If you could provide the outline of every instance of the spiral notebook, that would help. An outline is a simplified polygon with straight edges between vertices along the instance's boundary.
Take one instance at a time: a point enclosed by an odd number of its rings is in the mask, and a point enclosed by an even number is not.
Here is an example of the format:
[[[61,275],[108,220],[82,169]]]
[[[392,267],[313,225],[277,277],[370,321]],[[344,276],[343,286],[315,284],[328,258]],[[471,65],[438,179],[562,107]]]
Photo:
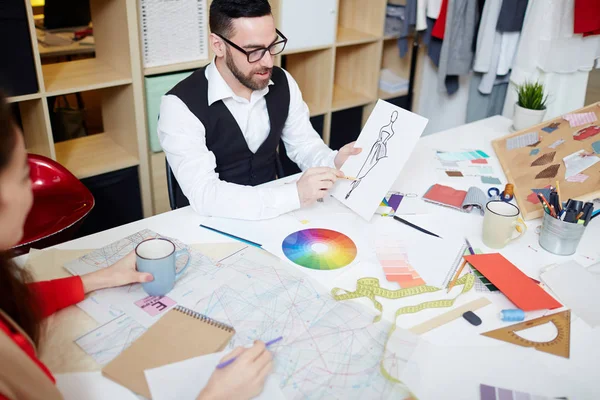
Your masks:
[[[103,368],[102,372],[105,376],[135,392],[147,398],[152,398],[144,374],[144,370],[158,367],[195,357],[220,351],[224,349],[234,334],[234,328],[186,308],[182,306],[176,306],[150,328],[128,348]]]

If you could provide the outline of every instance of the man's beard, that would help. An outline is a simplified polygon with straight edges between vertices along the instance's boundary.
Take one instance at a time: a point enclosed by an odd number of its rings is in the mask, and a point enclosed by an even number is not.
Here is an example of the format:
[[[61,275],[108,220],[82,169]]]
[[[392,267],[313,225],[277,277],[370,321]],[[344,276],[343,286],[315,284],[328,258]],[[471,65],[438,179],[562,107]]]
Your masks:
[[[272,75],[272,68],[261,68],[253,71],[247,76],[242,73],[233,62],[233,58],[228,48],[227,50],[226,65],[231,72],[236,78],[242,84],[246,87],[254,91],[261,90],[267,87],[269,83],[270,79]],[[263,73],[269,71],[268,79],[265,79],[264,82],[257,82],[253,80],[255,73]]]

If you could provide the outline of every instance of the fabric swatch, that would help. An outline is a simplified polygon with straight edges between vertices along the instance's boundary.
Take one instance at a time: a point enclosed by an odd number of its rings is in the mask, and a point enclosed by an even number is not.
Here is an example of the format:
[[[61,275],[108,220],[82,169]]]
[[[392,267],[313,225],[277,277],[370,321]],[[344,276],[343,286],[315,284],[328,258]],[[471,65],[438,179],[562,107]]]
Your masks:
[[[535,179],[542,179],[553,178],[557,176],[560,166],[560,164],[556,164],[548,167],[543,170],[535,176]]]
[[[574,113],[563,116],[563,118],[569,122],[571,128],[577,127],[586,124],[592,123],[597,121],[597,115],[593,112],[589,112],[585,113]]]
[[[541,129],[544,131],[548,133],[552,133],[553,131],[557,130],[560,125],[560,122],[554,122],[543,128]]]
[[[497,184],[501,184],[501,182],[499,178],[493,177],[482,176],[481,179],[482,183],[487,184],[491,184],[493,185]]]
[[[565,140],[563,139],[559,139],[549,146],[549,148],[554,149],[565,142]]]
[[[451,177],[463,177],[464,175],[459,171],[445,171],[448,176]]]
[[[478,173],[481,175],[492,175],[494,172],[493,167],[489,166],[476,166],[471,168],[476,168]]]
[[[593,143],[592,142],[592,146],[591,144],[593,150],[596,154],[600,154],[600,141],[598,141]]]
[[[443,167],[448,168],[458,168],[459,166],[457,162],[453,161],[446,161],[440,160],[441,163]]]
[[[538,193],[543,195],[547,200],[550,196],[550,191],[551,193],[550,185],[540,189],[532,189],[531,188],[532,192],[527,198],[528,201],[534,204],[539,204],[540,202],[537,196]]]
[[[570,182],[582,183],[586,181],[589,177],[588,175],[583,174],[579,173],[579,174],[574,175],[566,178],[567,181]]]
[[[551,152],[543,155],[538,158],[532,162],[531,166],[542,166],[551,163],[554,159],[556,152]]]
[[[596,125],[592,125],[585,128],[583,128],[579,130],[573,134],[573,139],[578,141],[582,141],[586,139],[590,138],[600,133],[600,126]]]
[[[488,161],[486,159],[482,158],[483,159],[479,159],[471,160],[472,165],[473,164],[488,164]]]
[[[599,162],[600,162],[600,158],[595,155],[586,155],[586,152],[584,150],[580,150],[580,151],[573,153],[568,156],[563,158],[564,163],[566,168],[565,175],[565,179],[578,174],[589,168]]]
[[[520,148],[528,146],[539,142],[539,132],[531,132],[526,134],[525,134],[514,137],[508,138],[506,141],[506,149],[511,150]]]
[[[462,161],[479,159],[484,158],[489,158],[489,156],[484,152],[480,150],[473,150],[475,151],[455,152],[449,152],[437,151],[436,157],[443,161]]]
[[[537,147],[541,142],[542,141],[538,141],[536,142],[531,144],[526,147]]]
[[[529,155],[537,155],[540,151],[540,149],[534,149],[530,151]]]

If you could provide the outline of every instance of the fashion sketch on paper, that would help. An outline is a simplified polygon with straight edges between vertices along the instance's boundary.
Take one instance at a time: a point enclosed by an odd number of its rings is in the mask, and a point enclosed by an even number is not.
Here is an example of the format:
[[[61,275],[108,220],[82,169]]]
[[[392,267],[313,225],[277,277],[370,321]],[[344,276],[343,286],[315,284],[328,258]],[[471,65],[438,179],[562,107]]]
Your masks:
[[[352,193],[361,182],[378,163],[382,159],[387,157],[387,143],[391,137],[395,134],[393,127],[393,125],[396,121],[398,117],[398,112],[394,110],[390,117],[390,122],[384,126],[380,128],[378,139],[374,142],[364,163],[358,173],[357,178],[352,184],[350,189],[344,199],[348,199]]]

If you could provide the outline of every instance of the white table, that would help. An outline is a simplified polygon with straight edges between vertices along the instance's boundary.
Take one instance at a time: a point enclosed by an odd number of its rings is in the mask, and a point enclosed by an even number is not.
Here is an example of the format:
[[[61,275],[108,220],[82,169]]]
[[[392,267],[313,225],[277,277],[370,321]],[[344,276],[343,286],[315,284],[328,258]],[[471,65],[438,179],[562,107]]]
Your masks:
[[[600,398],[600,390],[595,383],[600,369],[600,330],[593,330],[575,316],[571,324],[571,358],[566,359],[487,338],[478,334],[505,325],[498,318],[498,310],[513,307],[501,294],[488,295],[494,303],[476,312],[484,320],[480,327],[473,327],[460,319],[423,335],[423,344],[419,346],[415,364],[418,372],[405,379],[421,398],[479,399],[479,382],[541,395],[564,396],[577,399]],[[432,183],[447,183],[456,188],[466,188],[474,184],[467,179],[445,178],[433,167],[435,150],[457,151],[468,149],[480,149],[493,156],[490,140],[507,134],[511,121],[503,117],[493,117],[478,122],[424,137],[419,142],[409,162],[394,186],[395,190],[422,195]],[[228,238],[198,227],[208,219],[195,214],[190,207],[186,207],[62,244],[57,248],[66,249],[86,249],[102,247],[118,239],[147,228],[168,236],[175,237],[187,243],[232,242]],[[558,257],[546,252],[539,247],[535,230],[540,221],[529,221],[527,235],[503,249],[501,253],[531,277],[538,278],[540,269],[549,264],[561,263],[573,258],[586,267],[600,260],[600,248],[594,245],[600,233],[600,223],[589,225],[576,255],[572,257]],[[458,235],[468,237],[473,246],[487,252],[494,251],[485,247],[481,240],[482,217],[477,213],[466,214],[427,203],[427,214],[405,218],[442,235]],[[365,276],[378,277],[383,285],[396,290],[396,285],[387,283],[380,268],[375,266],[362,267],[337,277],[336,282],[321,282],[328,286],[337,286],[354,291],[356,279]],[[385,317],[389,318],[398,307],[434,299],[455,297],[459,288],[449,294],[434,293],[401,300],[383,300]],[[397,320],[398,326],[409,327],[448,310],[425,310],[417,314],[402,316]],[[376,234],[378,228],[392,229],[399,224],[390,218],[376,217],[369,224],[363,222],[365,228]],[[457,299],[457,305],[483,296],[473,290]],[[532,333],[531,339],[540,339],[552,331],[547,325]],[[244,222],[262,228],[278,221]],[[504,178],[499,164],[492,160],[496,175]],[[22,256],[17,261],[24,264],[27,256]],[[372,307],[371,302],[365,301],[366,306]]]

